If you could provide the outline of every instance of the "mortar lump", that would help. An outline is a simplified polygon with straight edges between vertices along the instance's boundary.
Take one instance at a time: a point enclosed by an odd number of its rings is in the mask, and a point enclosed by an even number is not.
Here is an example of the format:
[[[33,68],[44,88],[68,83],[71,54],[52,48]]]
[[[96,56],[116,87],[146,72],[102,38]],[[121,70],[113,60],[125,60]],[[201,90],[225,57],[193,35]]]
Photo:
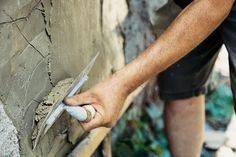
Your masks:
[[[34,118],[36,125],[32,135],[32,141],[34,145],[34,143],[36,138],[39,130],[44,120],[51,108],[56,102],[60,97],[63,94],[69,89],[74,80],[73,78],[69,78],[62,80],[57,83],[55,87],[51,89],[50,93],[45,97],[44,96],[43,100],[38,106],[35,112],[35,116]]]

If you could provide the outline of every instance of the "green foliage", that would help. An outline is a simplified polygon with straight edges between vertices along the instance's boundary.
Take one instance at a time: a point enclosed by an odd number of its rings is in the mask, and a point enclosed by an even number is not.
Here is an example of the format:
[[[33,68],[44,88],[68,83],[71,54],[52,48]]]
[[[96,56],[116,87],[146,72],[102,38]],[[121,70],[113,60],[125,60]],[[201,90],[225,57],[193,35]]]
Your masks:
[[[127,125],[122,135],[116,143],[115,145],[115,149],[113,153],[114,157],[121,157],[125,156],[130,157],[170,157],[170,153],[168,149],[168,143],[165,135],[163,129],[157,130],[152,128],[152,124],[150,120],[150,116],[149,118],[145,111],[140,120],[132,120],[128,121]]]
[[[202,157],[215,157],[215,152],[211,152],[206,150],[207,149],[203,149],[201,156]]]
[[[227,125],[231,118],[233,113],[233,96],[230,87],[224,84],[221,84],[207,99],[206,104],[206,108],[207,118],[211,125],[212,124],[213,126],[220,127],[221,124],[224,128],[226,124]]]

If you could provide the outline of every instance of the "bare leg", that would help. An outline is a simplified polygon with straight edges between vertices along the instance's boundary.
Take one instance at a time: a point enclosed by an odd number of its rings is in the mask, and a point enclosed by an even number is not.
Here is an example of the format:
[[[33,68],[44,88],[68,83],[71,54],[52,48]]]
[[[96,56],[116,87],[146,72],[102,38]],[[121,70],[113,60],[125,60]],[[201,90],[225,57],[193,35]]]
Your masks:
[[[199,96],[197,97],[192,97],[192,98],[167,102],[165,108],[165,125],[171,151],[172,155],[172,157],[200,157],[201,150],[203,142],[204,134],[204,122],[205,118],[204,107],[204,96]]]

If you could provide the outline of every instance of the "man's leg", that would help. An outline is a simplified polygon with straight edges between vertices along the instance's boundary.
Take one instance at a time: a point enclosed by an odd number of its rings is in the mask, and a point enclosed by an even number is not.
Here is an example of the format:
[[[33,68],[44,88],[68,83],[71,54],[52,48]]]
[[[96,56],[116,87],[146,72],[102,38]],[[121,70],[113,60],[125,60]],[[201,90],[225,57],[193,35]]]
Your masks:
[[[221,36],[217,30],[212,34],[203,42],[196,48],[186,56],[160,74],[158,78],[159,82],[160,96],[166,102],[165,111],[165,125],[169,140],[171,151],[173,157],[198,157],[200,156],[203,138],[204,114],[204,95],[207,91],[207,81],[213,67],[218,54],[218,51],[222,44]]]
[[[217,30],[210,35],[210,36],[191,52],[180,60],[171,66],[159,75],[158,79],[159,83],[160,95],[161,99],[168,102],[165,107],[165,125],[169,140],[171,151],[173,157],[198,157],[200,156],[203,139],[204,113],[204,98],[203,94],[207,92],[207,81],[210,74],[214,65],[216,59],[218,55],[218,51],[222,44],[221,36],[218,30]]]
[[[205,118],[204,107],[204,96],[202,95],[200,96],[194,97],[186,99],[171,101],[166,103],[164,117],[165,115],[165,126],[169,142],[169,145],[172,153],[172,157],[200,157],[201,149],[203,144],[204,134],[204,122]]]
[[[172,157],[199,157],[200,155],[203,141],[204,127],[204,95],[207,91],[207,81],[210,74],[214,65],[216,59],[218,55],[218,51],[222,44],[222,39],[218,29],[213,33],[197,47],[191,52],[176,63],[170,67],[160,74],[158,78],[159,82],[160,96],[166,102],[165,111],[165,125],[172,155]],[[174,0],[177,4],[183,8],[187,6],[192,0]]]

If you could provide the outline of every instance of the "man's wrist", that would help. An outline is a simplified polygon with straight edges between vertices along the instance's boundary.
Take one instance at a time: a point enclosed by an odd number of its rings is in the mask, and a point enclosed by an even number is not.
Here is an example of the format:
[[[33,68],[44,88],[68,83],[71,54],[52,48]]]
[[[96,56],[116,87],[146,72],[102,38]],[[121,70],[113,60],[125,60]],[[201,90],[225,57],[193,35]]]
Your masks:
[[[129,70],[127,66],[122,69],[118,71],[114,74],[112,76],[110,79],[111,83],[110,84],[114,86],[114,90],[115,89],[120,92],[121,92],[122,95],[126,97],[133,91],[135,87],[134,86],[135,78],[131,77],[133,76],[128,72]]]

